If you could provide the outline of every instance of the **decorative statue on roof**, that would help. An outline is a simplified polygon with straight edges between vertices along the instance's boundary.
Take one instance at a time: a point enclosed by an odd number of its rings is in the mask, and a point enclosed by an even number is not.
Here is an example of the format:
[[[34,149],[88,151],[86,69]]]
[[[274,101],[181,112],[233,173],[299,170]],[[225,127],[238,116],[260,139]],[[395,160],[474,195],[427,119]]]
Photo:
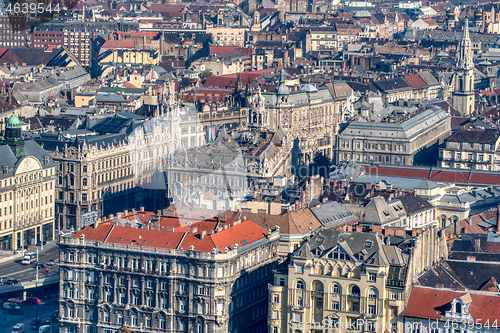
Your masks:
[[[356,116],[356,112],[354,108],[354,103],[356,100],[356,96],[354,95],[354,91],[351,91],[351,93],[347,98],[345,102],[341,104],[341,121],[346,122],[353,117]]]

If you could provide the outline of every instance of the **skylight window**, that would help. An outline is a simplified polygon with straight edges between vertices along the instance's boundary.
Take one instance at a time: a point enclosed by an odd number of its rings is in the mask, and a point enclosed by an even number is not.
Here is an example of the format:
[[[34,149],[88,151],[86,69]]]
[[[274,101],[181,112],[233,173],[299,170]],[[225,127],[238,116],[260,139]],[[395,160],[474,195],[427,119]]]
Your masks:
[[[324,237],[319,237],[317,241],[319,243],[323,243],[324,241]]]
[[[370,248],[372,247],[372,241],[366,241],[365,243],[365,247]]]

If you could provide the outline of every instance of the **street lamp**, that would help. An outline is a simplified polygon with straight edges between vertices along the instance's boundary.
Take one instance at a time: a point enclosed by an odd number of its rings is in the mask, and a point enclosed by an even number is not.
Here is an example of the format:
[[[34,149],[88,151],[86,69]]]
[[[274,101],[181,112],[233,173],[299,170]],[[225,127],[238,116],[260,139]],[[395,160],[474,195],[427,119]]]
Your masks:
[[[36,295],[35,304],[36,315],[35,318],[35,322],[37,322],[38,318],[38,294],[37,290],[38,280],[38,272],[39,268],[38,259],[38,248],[36,248],[36,271],[35,288]]]

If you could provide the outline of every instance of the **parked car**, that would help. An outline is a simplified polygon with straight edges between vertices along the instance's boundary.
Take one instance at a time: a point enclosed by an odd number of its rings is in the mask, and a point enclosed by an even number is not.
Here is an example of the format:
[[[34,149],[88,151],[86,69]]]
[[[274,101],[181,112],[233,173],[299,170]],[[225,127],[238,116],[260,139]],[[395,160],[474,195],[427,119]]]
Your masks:
[[[40,326],[39,329],[38,333],[50,333],[52,332],[51,327],[51,325],[42,325],[44,326]]]
[[[20,249],[19,247],[16,251],[17,254],[24,254],[26,251],[26,249],[20,247]]]
[[[32,321],[30,324],[30,326],[34,327],[32,328],[35,329],[39,327],[41,323],[41,319],[37,318],[33,320]]]
[[[39,269],[44,269],[45,267],[45,265],[40,263],[39,265],[38,263],[38,269],[41,270]],[[36,270],[37,265],[35,265],[34,267]]]
[[[5,282],[8,284],[18,284],[19,282],[19,280],[15,279],[9,279]]]
[[[47,264],[49,266],[54,266],[55,264],[54,260],[50,260]]]
[[[54,310],[56,311],[52,312],[51,317],[51,319],[56,319],[56,321],[59,317],[59,310]]]
[[[19,323],[15,325],[12,330],[12,333],[21,333],[25,332],[24,328],[24,324],[23,323]]]
[[[7,281],[7,277],[0,277],[0,283],[5,283]]]
[[[20,310],[20,306],[16,303],[10,302],[6,302],[3,304],[3,308],[5,309],[12,310],[12,309],[16,310]]]

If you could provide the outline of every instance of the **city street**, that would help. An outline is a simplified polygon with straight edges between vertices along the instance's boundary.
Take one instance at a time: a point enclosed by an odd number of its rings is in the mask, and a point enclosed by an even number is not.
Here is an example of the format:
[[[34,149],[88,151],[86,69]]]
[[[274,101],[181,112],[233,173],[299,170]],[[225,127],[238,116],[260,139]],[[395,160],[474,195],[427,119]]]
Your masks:
[[[33,330],[30,324],[36,316],[36,312],[35,305],[23,303],[20,304],[21,310],[25,313],[20,316],[12,315],[6,310],[1,309],[0,314],[0,325],[3,327],[2,332],[10,333],[13,326],[19,323],[24,323],[26,332],[39,332]],[[38,305],[38,317],[42,323],[50,319],[52,313],[56,310],[58,310],[57,298],[56,298]],[[53,328],[53,332],[59,332],[59,323],[55,322]]]
[[[25,265],[21,265],[22,258],[15,258],[17,259],[10,260],[6,262],[0,263],[0,277],[3,277],[16,279],[22,282],[34,281],[36,273],[35,264]],[[39,270],[39,279],[47,278],[58,274],[58,266],[57,266],[59,255],[58,246],[53,242],[48,242],[43,248],[43,252],[39,247],[39,263],[46,265],[51,259],[57,264],[54,266],[46,266],[49,270],[48,274],[43,273],[45,269]],[[36,252],[36,247],[31,245],[26,253],[31,253]],[[0,284],[0,290],[6,284]]]

